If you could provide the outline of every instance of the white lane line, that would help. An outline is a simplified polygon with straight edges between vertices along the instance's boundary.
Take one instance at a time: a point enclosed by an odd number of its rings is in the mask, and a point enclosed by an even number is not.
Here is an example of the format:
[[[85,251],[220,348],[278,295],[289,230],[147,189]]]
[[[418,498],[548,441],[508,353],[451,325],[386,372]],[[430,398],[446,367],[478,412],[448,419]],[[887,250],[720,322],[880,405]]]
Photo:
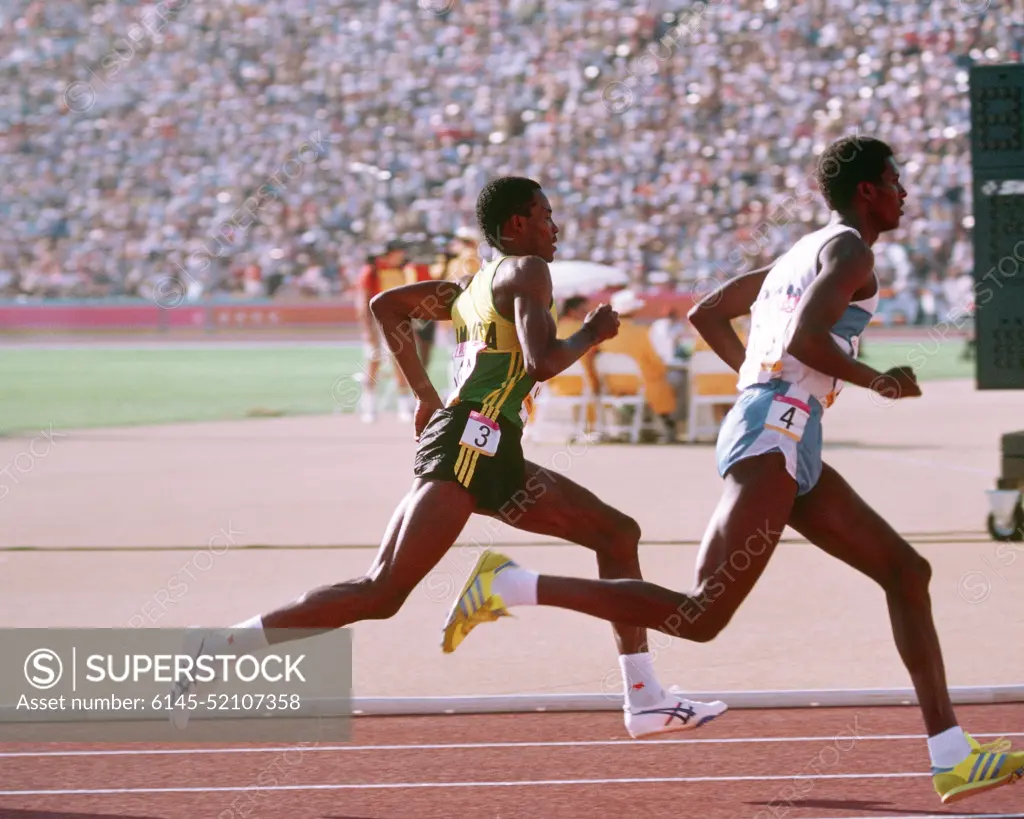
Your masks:
[[[74,757],[207,755],[257,754],[298,752],[342,752],[475,750],[492,749],[603,747],[641,748],[645,746],[794,743],[826,743],[840,741],[925,741],[928,737],[918,734],[856,736],[849,733],[827,736],[726,738],[641,740],[556,741],[388,745],[342,745],[204,748],[136,749],[0,752],[0,758],[51,758]],[[976,738],[999,737],[1024,737],[1024,732],[1005,732],[1001,733],[971,733]]]
[[[1024,813],[992,813],[982,814],[978,813],[960,814],[951,814],[947,813],[922,815],[915,812],[904,813],[904,814],[889,816],[879,816],[875,815],[869,816],[848,817],[847,819],[1024,819]],[[815,817],[814,819],[836,819],[836,817]]]
[[[365,783],[337,784],[330,783],[285,785],[221,786],[212,787],[190,786],[155,788],[116,788],[25,790],[0,790],[0,796],[115,795],[146,794],[305,791],[431,789],[468,788],[533,787],[588,785],[687,783],[791,781],[800,779],[827,780],[931,777],[931,773],[864,773],[803,775],[718,776],[696,777],[655,777],[504,781]]]

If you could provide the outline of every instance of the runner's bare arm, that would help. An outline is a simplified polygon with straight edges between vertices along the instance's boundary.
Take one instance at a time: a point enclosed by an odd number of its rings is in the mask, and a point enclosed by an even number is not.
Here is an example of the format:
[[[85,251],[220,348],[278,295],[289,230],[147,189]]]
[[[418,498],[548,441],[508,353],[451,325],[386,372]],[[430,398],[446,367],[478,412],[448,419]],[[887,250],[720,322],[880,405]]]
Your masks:
[[[547,263],[537,257],[526,257],[518,262],[513,281],[515,322],[524,357],[524,365],[528,375],[538,381],[545,381],[564,371],[578,360],[590,349],[606,339],[614,336],[618,330],[618,316],[606,305],[602,305],[586,317],[580,330],[565,340],[557,339],[557,326],[550,312],[553,288]]]
[[[451,308],[462,289],[456,283],[448,281],[426,281],[397,287],[374,296],[370,302],[370,308],[381,330],[382,335],[397,364],[417,398],[424,402],[440,403],[440,399],[419,357],[412,324],[412,319],[431,320],[451,320]]]
[[[858,238],[850,234],[838,237],[823,248],[820,255],[821,271],[804,293],[797,308],[787,347],[788,352],[809,367],[845,382],[868,388],[883,375],[858,360],[838,346],[831,334],[831,329],[843,314],[856,292],[872,280],[874,264],[874,253]]]
[[[692,325],[710,347],[729,367],[738,372],[745,358],[745,346],[730,323],[733,319],[748,314],[772,265],[732,278],[707,295],[691,308],[687,316]]]
[[[458,282],[442,280],[429,280],[396,287],[375,296],[371,301],[371,309],[378,323],[382,323],[382,317],[394,318],[400,321],[413,319],[451,321],[451,309],[462,288]]]

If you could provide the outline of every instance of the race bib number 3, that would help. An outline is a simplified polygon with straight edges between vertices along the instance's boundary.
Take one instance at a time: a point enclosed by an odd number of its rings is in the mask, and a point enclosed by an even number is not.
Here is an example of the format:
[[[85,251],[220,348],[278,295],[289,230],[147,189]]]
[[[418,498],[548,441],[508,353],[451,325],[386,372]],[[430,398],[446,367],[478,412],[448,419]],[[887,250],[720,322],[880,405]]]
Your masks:
[[[786,396],[777,395],[772,402],[765,423],[765,428],[780,432],[797,441],[801,440],[810,414],[810,408],[806,403]]]
[[[486,456],[492,457],[496,454],[501,435],[500,427],[496,422],[475,411],[471,411],[468,421],[460,441],[462,445],[475,450]]]

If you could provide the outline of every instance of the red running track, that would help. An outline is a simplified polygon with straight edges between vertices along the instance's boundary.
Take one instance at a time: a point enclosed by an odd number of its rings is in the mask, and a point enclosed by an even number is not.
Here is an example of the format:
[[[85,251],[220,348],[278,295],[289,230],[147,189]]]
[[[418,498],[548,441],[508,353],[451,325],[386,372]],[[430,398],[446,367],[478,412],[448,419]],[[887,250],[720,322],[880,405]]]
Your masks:
[[[0,749],[0,819],[415,819],[469,817],[484,819],[589,819],[643,817],[685,817],[696,819],[791,819],[975,817],[1024,819],[1024,784],[1002,788],[944,807],[932,789],[927,748],[916,707],[794,710],[735,710],[697,731],[639,742],[625,739],[621,716],[612,713],[356,719],[351,743],[302,748],[218,747],[7,746]],[[1024,704],[959,707],[960,722],[983,743],[1002,735],[1024,745]]]

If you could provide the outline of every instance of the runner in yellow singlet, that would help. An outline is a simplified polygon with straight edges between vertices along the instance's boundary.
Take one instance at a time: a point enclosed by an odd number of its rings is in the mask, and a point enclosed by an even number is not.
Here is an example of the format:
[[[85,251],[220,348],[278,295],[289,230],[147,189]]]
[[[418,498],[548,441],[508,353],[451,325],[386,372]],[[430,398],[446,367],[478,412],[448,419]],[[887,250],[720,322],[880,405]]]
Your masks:
[[[448,402],[478,402],[486,408],[485,415],[496,420],[500,412],[522,430],[532,412],[533,401],[541,385],[526,373],[523,351],[515,324],[501,315],[495,306],[492,296],[492,285],[499,266],[509,258],[504,256],[487,263],[452,306],[452,320],[455,336],[456,389]],[[557,313],[553,300],[548,310],[557,324]]]
[[[276,637],[285,629],[330,630],[368,619],[389,619],[448,551],[474,513],[495,517],[519,529],[570,541],[595,551],[601,579],[640,579],[638,523],[565,476],[525,461],[521,443],[522,431],[539,384],[565,370],[596,345],[618,333],[618,317],[607,304],[587,314],[580,329],[567,339],[557,338],[549,264],[554,257],[557,232],[549,202],[535,181],[520,177],[505,177],[489,182],[478,198],[477,216],[481,232],[500,255],[467,282],[429,281],[396,287],[372,298],[371,308],[389,348],[418,399],[414,420],[417,443],[412,487],[393,514],[377,556],[364,577],[315,589],[296,601],[231,628],[203,634],[199,647],[185,653],[247,653],[267,646],[268,631]],[[626,730],[635,737],[694,728],[726,711],[725,704],[692,702],[661,686],[655,673],[644,629],[615,625],[623,685]],[[418,355],[412,323],[415,319],[452,321],[457,335],[458,384],[443,404]],[[193,687],[186,680],[173,691],[175,698]]]

